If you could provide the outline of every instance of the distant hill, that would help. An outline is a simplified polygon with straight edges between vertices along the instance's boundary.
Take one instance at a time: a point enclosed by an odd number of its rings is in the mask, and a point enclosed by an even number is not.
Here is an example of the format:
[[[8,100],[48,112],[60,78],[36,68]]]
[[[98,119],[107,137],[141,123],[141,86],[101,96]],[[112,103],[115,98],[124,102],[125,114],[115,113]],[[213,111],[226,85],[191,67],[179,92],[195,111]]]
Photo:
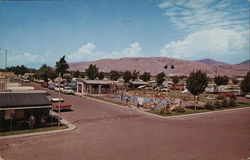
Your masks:
[[[165,57],[125,57],[127,58],[113,59],[103,59],[95,61],[87,62],[79,62],[69,63],[70,70],[76,70],[85,71],[90,64],[96,64],[100,71],[108,72],[112,70],[124,71],[129,70],[133,70],[135,69],[141,73],[146,72],[150,72],[152,76],[157,74],[163,71],[168,75],[189,75],[192,71],[199,70],[206,71],[209,76],[213,76],[216,74],[232,76],[236,75],[239,76],[245,75],[247,73],[248,69],[247,65],[243,64],[230,64],[222,63],[206,64],[199,62],[190,61],[171,58]],[[169,67],[174,64],[175,68],[173,70]],[[169,66],[168,69],[163,69],[166,64]]]
[[[226,64],[226,63],[218,61],[216,61],[212,59],[208,59],[210,58],[206,59],[203,59],[195,61],[196,62],[205,64],[209,65],[218,64]]]
[[[250,65],[250,59],[247,60],[240,63],[238,64],[243,64]]]

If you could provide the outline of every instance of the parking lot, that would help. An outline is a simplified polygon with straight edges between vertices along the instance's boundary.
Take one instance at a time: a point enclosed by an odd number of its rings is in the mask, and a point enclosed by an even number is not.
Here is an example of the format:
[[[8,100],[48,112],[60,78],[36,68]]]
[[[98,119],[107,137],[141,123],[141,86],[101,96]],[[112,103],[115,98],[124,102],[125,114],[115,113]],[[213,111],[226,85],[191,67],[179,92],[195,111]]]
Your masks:
[[[89,98],[63,94],[62,97],[65,101],[72,104],[72,111],[62,112],[63,118],[76,125],[77,129],[72,131],[38,136],[1,140],[0,147],[1,156],[5,159],[10,160],[67,160],[71,159],[80,160],[108,160],[112,159],[119,160],[126,160],[130,159],[139,160],[178,160],[182,159],[189,160],[234,160],[247,159],[250,155],[250,108],[197,115],[174,118],[165,118],[165,119],[131,110],[124,106],[120,107],[116,105],[94,100]],[[58,97],[58,92],[46,89],[54,98]],[[38,85],[34,85],[36,89],[42,89]]]

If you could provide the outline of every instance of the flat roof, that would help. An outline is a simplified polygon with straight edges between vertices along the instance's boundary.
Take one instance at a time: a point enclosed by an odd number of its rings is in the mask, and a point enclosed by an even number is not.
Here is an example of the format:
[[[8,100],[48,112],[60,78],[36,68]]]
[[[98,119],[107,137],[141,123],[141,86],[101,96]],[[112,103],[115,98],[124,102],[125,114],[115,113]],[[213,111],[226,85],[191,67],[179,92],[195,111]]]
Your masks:
[[[81,79],[77,79],[78,82],[82,82],[88,84],[98,84],[105,85],[115,83],[113,84],[118,84],[118,82],[117,81],[103,80],[89,80]]]
[[[20,107],[37,106],[47,106],[51,105],[51,102],[49,98],[49,94],[46,92],[44,93],[40,92],[4,92],[0,93],[0,108],[13,107]]]
[[[136,85],[145,85],[150,84],[148,82],[140,81],[132,81],[129,83]]]

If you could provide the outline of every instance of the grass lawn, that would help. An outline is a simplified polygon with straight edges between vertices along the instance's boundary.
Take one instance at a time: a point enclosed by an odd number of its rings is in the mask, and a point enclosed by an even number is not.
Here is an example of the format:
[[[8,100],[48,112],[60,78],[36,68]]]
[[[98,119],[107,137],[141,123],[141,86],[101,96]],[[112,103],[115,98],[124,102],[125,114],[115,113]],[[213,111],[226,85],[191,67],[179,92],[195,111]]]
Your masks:
[[[152,90],[147,90],[144,92],[145,91],[135,90],[130,90],[127,92],[133,94],[138,93],[142,93],[146,94],[144,93],[151,95],[157,95],[155,94],[160,93],[166,95],[166,97],[175,98],[185,99],[183,98],[187,99],[185,100],[193,101],[194,99],[193,95],[190,93],[181,93],[181,91],[179,90],[170,90],[170,92],[160,92]],[[200,101],[207,102],[207,101],[211,101],[212,100],[207,100],[203,95],[202,93],[200,96]]]
[[[46,131],[50,131],[54,130],[65,129],[69,127],[65,125],[61,125],[60,127],[54,126],[56,127],[48,127],[35,129],[23,130],[8,132],[2,132],[1,131],[0,136],[5,136],[16,135],[30,133],[42,132]]]
[[[164,111],[162,115],[160,112],[160,110],[149,111],[147,112],[163,116],[172,116],[183,115],[199,113],[208,112],[218,111],[232,109],[248,107],[250,107],[250,104],[248,103],[237,103],[236,107],[220,108],[216,108],[213,110],[204,109],[200,109],[200,108],[195,111],[194,109],[186,108],[185,107],[185,112],[181,112],[173,111],[170,112],[165,115],[165,113]],[[107,99],[100,97],[98,97],[90,95],[85,95],[88,97],[89,97],[100,100],[107,102],[124,106],[126,106],[126,105],[120,102],[118,102]],[[204,102],[213,102],[217,100],[215,100],[207,100]],[[131,90],[133,91],[129,91],[130,93],[134,93],[138,90]],[[152,91],[152,93],[155,92],[157,91]],[[192,98],[191,95],[190,97]]]
[[[163,116],[171,116],[184,115],[190,114],[201,113],[208,112],[219,111],[232,109],[241,108],[250,107],[250,104],[238,103],[236,107],[224,108],[217,109],[219,108],[217,108],[213,110],[203,109],[197,109],[196,111],[193,109],[185,108],[185,112],[181,113],[180,112],[172,111],[168,113],[165,115],[165,112],[162,114],[161,115],[160,110],[150,111],[148,112],[155,114]]]

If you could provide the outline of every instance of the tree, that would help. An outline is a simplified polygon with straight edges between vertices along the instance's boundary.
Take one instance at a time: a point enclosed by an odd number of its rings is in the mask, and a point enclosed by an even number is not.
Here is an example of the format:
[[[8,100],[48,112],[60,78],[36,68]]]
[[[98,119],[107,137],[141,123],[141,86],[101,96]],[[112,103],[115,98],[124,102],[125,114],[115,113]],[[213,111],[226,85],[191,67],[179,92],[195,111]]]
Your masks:
[[[236,107],[236,100],[232,98],[230,98],[229,103],[229,107]]]
[[[173,83],[176,84],[179,82],[179,77],[177,76],[173,76],[172,79]]]
[[[90,64],[88,68],[88,69],[85,70],[85,73],[88,78],[92,80],[96,79],[98,76],[99,72],[97,67],[95,66],[97,65]]]
[[[71,77],[72,79],[71,74],[63,74],[63,78],[66,79],[67,82],[71,82]]]
[[[137,78],[138,80],[138,76],[140,72],[135,70],[133,70],[132,75],[132,79],[134,82]]]
[[[140,79],[144,81],[145,82],[149,81],[151,76],[150,72],[144,72],[140,77]]]
[[[160,72],[162,73],[157,74],[156,79],[157,84],[160,85],[165,81],[165,78],[166,76],[164,72]]]
[[[35,69],[28,69],[26,66],[22,65],[20,66],[19,65],[15,66],[7,67],[6,70],[8,72],[14,72],[14,74],[17,74],[24,75],[24,74],[34,70]]]
[[[85,78],[85,72],[80,72],[80,78]]]
[[[176,85],[179,81],[179,77],[178,76],[174,76],[173,75],[172,80],[174,84],[175,87]]]
[[[240,81],[235,78],[230,79],[232,80],[233,84],[238,84],[239,82]]]
[[[45,64],[43,64],[39,69],[37,72],[39,78],[40,78],[46,82],[48,82],[48,78],[53,79],[54,79],[58,76],[57,75],[53,69],[49,66],[48,66]]]
[[[125,83],[129,82],[132,78],[132,73],[129,71],[125,71],[123,74],[123,79]]]
[[[63,56],[63,58],[62,56],[58,62],[56,62],[56,67],[55,65],[56,71],[56,73],[59,74],[59,71],[62,75],[66,73],[68,68],[69,68],[69,66],[66,61],[65,58],[65,56]]]
[[[198,97],[197,101],[198,100],[199,102],[199,95],[204,92],[206,87],[207,87],[208,83],[208,78],[206,73],[199,70],[200,71],[193,72],[189,74],[191,75],[187,78],[186,82],[186,86],[189,92],[193,95]]]
[[[121,76],[120,72],[115,70],[111,70],[109,74],[110,79],[114,81],[118,80]]]
[[[105,75],[104,77],[104,72],[101,71],[98,75],[99,80],[100,80],[104,79]]]
[[[222,76],[218,75],[220,76],[215,76],[214,81],[217,85],[217,86],[224,85],[228,84],[229,78],[228,76]]]
[[[80,72],[81,71],[77,70],[73,72],[73,77],[77,77],[76,78],[80,77]]]
[[[240,86],[243,93],[247,93],[250,92],[250,69],[244,77],[244,80],[242,81]]]
[[[228,106],[228,102],[226,98],[224,98],[221,104],[223,108],[229,107]]]

